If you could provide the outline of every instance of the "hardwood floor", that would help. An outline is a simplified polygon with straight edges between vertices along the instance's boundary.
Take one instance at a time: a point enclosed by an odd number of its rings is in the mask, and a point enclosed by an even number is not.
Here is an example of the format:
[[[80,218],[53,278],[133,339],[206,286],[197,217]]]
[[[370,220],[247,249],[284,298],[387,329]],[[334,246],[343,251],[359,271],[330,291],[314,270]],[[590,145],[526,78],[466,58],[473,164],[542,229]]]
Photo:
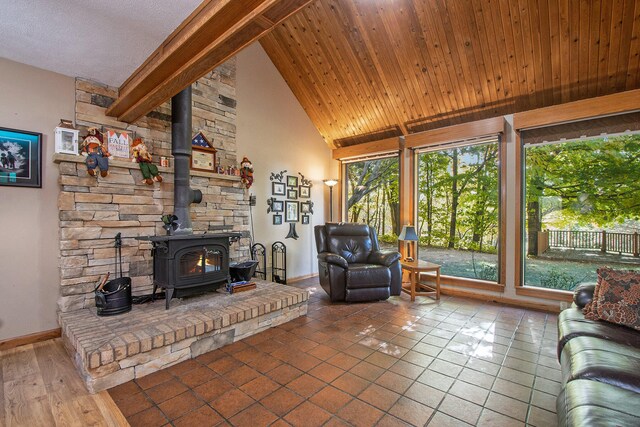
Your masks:
[[[63,346],[62,341],[58,339],[23,346],[0,352],[0,425],[5,426],[125,426],[129,425],[124,417],[107,392],[103,392],[93,395],[89,394]]]

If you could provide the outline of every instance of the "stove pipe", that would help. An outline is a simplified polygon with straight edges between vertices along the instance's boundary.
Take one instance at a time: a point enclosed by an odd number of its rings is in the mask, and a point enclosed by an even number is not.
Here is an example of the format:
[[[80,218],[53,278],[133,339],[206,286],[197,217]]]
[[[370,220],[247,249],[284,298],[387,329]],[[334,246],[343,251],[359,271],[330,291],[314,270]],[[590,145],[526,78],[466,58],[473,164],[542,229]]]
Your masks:
[[[177,217],[178,227],[173,234],[193,234],[189,205],[193,203],[200,203],[202,199],[202,194],[200,190],[190,190],[190,170],[192,123],[192,91],[190,85],[172,98],[171,106],[172,112],[171,120],[172,142],[172,154],[174,158],[174,213]]]

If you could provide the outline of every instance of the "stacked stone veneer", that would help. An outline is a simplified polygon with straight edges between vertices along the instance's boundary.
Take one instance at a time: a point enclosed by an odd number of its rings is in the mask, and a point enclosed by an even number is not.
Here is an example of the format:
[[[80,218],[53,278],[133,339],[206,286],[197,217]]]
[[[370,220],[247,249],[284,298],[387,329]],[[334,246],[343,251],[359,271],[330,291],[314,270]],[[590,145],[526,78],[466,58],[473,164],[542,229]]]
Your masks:
[[[119,231],[123,238],[122,258],[124,275],[132,278],[134,296],[149,293],[152,288],[152,260],[150,243],[137,241],[134,237],[165,234],[160,216],[173,213],[173,167],[159,169],[164,180],[151,186],[142,183],[142,176],[137,164],[130,161],[111,159],[109,174],[106,178],[88,176],[83,156],[64,155],[56,154],[53,159],[59,165],[60,179],[59,214],[60,236],[60,286],[59,311],[66,312],[94,306],[93,288],[98,280],[108,272],[114,273],[114,237]],[[241,260],[249,258],[249,211],[248,194],[237,177],[207,173],[191,172],[191,186],[203,192],[203,203],[190,207],[194,233],[240,231],[245,236],[231,247],[231,260]],[[237,160],[235,136],[235,61],[233,58],[193,86],[193,133],[201,130],[213,143],[223,164],[235,164]],[[117,89],[77,78],[76,85],[76,124],[83,136],[87,127],[94,126],[103,129],[127,130],[135,136],[142,137],[154,155],[156,165],[160,156],[171,156],[170,104],[166,103],[131,125],[106,116],[105,111],[117,96]]]
[[[74,361],[90,392],[97,392],[148,374],[234,342],[246,337],[297,318],[307,312],[308,291],[258,280],[256,290],[233,295],[221,294],[193,300],[175,301],[170,310],[165,310],[163,301],[134,308],[133,312],[113,317],[97,317],[95,309],[61,313],[60,320],[65,344],[73,355]]]

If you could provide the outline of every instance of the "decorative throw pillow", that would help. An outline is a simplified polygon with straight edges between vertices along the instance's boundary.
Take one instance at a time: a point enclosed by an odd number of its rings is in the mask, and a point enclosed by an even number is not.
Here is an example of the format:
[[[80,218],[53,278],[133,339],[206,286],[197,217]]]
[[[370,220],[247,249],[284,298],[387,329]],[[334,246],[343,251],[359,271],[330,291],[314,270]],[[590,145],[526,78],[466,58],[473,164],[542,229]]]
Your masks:
[[[592,300],[583,308],[583,313],[586,319],[593,320],[599,320],[597,313],[597,304],[599,295],[599,291],[601,287],[601,271],[605,269],[611,270],[607,267],[597,269],[597,283],[595,287]]]
[[[594,304],[591,308],[591,313],[598,319],[630,327],[640,331],[640,272],[634,271],[618,271],[608,268],[602,268],[598,270],[597,300],[594,295]]]

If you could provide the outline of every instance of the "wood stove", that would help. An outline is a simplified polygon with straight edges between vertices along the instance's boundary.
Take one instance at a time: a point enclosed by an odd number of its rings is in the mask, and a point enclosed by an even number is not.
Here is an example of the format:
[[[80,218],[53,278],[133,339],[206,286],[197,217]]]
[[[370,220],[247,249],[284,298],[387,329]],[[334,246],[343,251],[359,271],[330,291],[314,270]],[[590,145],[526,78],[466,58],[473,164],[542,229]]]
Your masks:
[[[175,290],[200,288],[202,290],[209,288],[215,289],[218,285],[230,283],[229,264],[229,247],[231,242],[241,238],[241,233],[226,233],[145,237],[140,239],[151,241],[153,245],[153,294],[155,294],[158,287],[165,289],[166,299],[166,308],[168,309]]]
[[[164,288],[166,295],[166,308],[169,309],[170,301],[176,291],[198,288],[212,287],[224,283],[230,283],[229,262],[229,242],[238,240],[242,234],[238,232],[193,235],[189,204],[200,203],[203,195],[200,190],[190,188],[190,169],[192,118],[192,95],[190,86],[173,96],[171,102],[172,154],[174,158],[174,214],[170,217],[176,221],[169,221],[167,230],[171,235],[139,238],[153,243],[153,296],[158,287]]]

